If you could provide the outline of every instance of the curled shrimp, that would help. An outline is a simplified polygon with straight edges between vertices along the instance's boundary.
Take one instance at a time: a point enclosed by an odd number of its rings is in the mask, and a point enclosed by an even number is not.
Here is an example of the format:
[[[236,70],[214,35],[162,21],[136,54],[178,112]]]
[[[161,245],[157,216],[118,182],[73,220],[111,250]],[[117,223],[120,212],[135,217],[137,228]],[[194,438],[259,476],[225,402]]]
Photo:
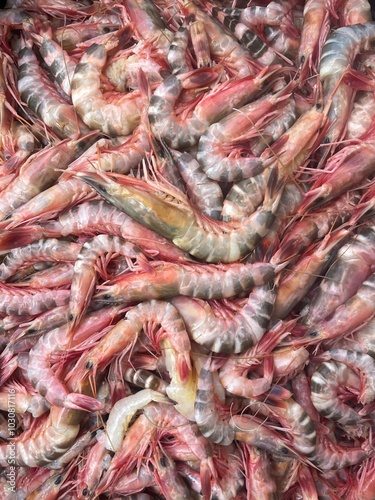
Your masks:
[[[275,297],[275,291],[271,285],[265,285],[260,287],[256,287],[250,294],[245,306],[231,318],[221,318],[215,315],[208,303],[203,301],[180,296],[175,298],[171,301],[179,311],[183,318],[189,333],[196,342],[214,352],[229,353],[239,353],[258,343],[267,329],[272,314]]]

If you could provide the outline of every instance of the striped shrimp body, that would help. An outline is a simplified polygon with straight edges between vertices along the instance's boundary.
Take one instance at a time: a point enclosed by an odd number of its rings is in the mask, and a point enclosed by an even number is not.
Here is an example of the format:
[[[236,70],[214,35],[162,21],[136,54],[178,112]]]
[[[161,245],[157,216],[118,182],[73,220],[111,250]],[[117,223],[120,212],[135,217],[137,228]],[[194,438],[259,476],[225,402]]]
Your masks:
[[[15,465],[23,467],[40,467],[46,465],[65,453],[73,444],[80,430],[80,423],[83,417],[83,412],[55,406],[52,406],[48,417],[41,426],[35,429],[33,434],[27,433],[27,437],[20,436],[14,441]],[[2,467],[7,467],[9,452],[7,443],[0,446],[0,463]]]
[[[370,226],[363,227],[358,234],[352,236],[349,241],[338,250],[333,263],[329,268],[319,286],[315,291],[309,304],[307,316],[304,318],[304,322],[307,326],[311,326],[325,319],[332,313],[342,304],[355,294],[366,278],[370,275],[375,263],[375,226]]]
[[[69,290],[45,290],[25,289],[21,290],[17,288],[2,284],[0,284],[0,310],[2,313],[11,314],[22,316],[29,315],[36,315],[51,309],[64,305],[68,302],[70,293]]]
[[[226,153],[226,148],[230,145],[245,142],[251,136],[255,134],[258,135],[259,121],[269,114],[275,111],[277,105],[289,97],[290,86],[286,86],[278,92],[261,98],[240,108],[236,111],[230,114],[220,121],[211,125],[204,135],[201,136],[198,146],[197,158],[209,178],[223,182],[229,182],[238,181],[244,178],[252,177],[261,173],[264,169],[264,165],[261,159],[253,156],[237,157],[233,153],[233,147],[229,158]]]
[[[311,399],[315,407],[321,415],[342,425],[349,426],[353,426],[359,424],[361,420],[360,414],[347,404],[341,401],[338,394],[339,388],[342,386],[356,391],[360,391],[360,382],[359,378],[352,369],[348,368],[344,363],[331,360],[322,363],[313,374],[311,380]]]
[[[165,380],[157,376],[153,372],[143,369],[137,369],[137,370],[130,366],[128,366],[123,372],[123,377],[125,381],[129,382],[137,387],[145,389],[149,389],[160,393],[165,395],[168,384]]]
[[[356,294],[343,304],[338,307],[328,318],[311,326],[305,337],[300,340],[303,343],[309,344],[341,337],[368,322],[375,315],[375,274],[371,274],[363,283]]]
[[[79,177],[93,187],[103,197],[141,223],[160,234],[172,240],[177,247],[188,252],[192,255],[207,262],[235,262],[249,254],[267,233],[275,220],[275,215],[282,192],[282,185],[277,183],[277,176],[273,170],[269,178],[265,198],[262,206],[258,208],[256,212],[244,220],[238,228],[224,225],[218,227],[216,222],[207,220],[206,226],[199,224],[193,210],[187,203],[183,206],[180,201],[175,201],[163,192],[159,191],[142,181],[131,181],[123,176],[127,185],[121,185],[113,181],[109,177],[104,180],[101,176],[93,174],[79,173]]]
[[[80,120],[77,116],[74,107],[66,102],[58,92],[40,67],[37,59],[31,47],[31,43],[24,40],[18,55],[19,72],[18,77],[18,89],[21,99],[31,110],[35,112],[44,123],[49,127],[61,138],[70,138],[74,139],[83,133],[87,133],[89,130]]]
[[[205,78],[215,76],[212,70],[200,70],[196,75],[188,73],[187,75],[171,75],[164,79],[154,92],[150,100],[148,115],[152,131],[155,136],[162,139],[171,147],[175,149],[186,149],[196,144],[211,124],[218,121],[232,112],[233,108],[241,106],[257,95],[263,87],[264,82],[275,73],[275,66],[263,70],[255,76],[251,75],[229,82],[217,85],[214,91],[207,94],[195,107],[191,115],[187,118],[182,115],[176,115],[175,107],[178,99],[183,89],[185,79],[192,80],[197,87],[202,79],[201,85],[206,85]]]
[[[43,239],[20,248],[15,249],[7,254],[0,266],[0,280],[5,281],[17,272],[20,268],[35,262],[45,261],[54,262],[75,262],[82,245],[71,242],[51,238],[49,239]]]
[[[143,408],[152,401],[162,403],[167,403],[169,398],[155,391],[149,389],[145,389],[116,402],[111,410],[107,421],[106,430],[106,448],[109,450],[116,451],[120,449],[124,437],[129,426],[131,420],[137,411]]]
[[[234,183],[225,198],[222,211],[222,218],[224,222],[239,221],[244,219],[256,211],[256,210],[262,203],[264,198],[267,182],[266,171],[262,174]]]
[[[188,196],[192,203],[197,209],[200,212],[215,220],[220,220],[220,216],[223,206],[223,193],[220,185],[216,182],[208,178],[198,161],[186,151],[182,153],[176,150],[172,150],[171,152],[181,176],[185,183]]]
[[[117,236],[105,235],[98,235],[84,243],[77,256],[74,266],[74,271],[71,284],[71,291],[69,303],[69,318],[70,324],[73,329],[77,326],[88,307],[96,286],[96,268],[100,260],[104,258],[104,266],[111,258],[119,255],[123,255],[127,261],[129,269],[133,269],[134,265],[132,259],[136,260],[138,266],[152,272],[151,268],[147,263],[147,259],[140,249],[133,244]]]
[[[182,296],[174,298],[171,301],[179,311],[183,318],[189,333],[196,342],[214,352],[229,353],[240,353],[258,343],[269,325],[275,299],[275,292],[271,285],[265,285],[256,288],[251,292],[245,306],[231,318],[221,318],[216,316],[207,302]]]
[[[343,339],[339,339],[339,347],[343,349],[360,352],[364,354],[367,354],[375,358],[375,318],[373,318],[364,326],[360,328],[350,335]]]
[[[115,97],[107,100],[105,95],[100,88],[100,77],[107,60],[107,47],[103,44],[92,44],[86,51],[76,67],[71,84],[71,94],[74,107],[81,118],[90,128],[100,130],[105,134],[112,136],[125,136],[129,134],[136,128],[140,121],[141,107],[142,104],[140,94],[134,91],[132,94],[119,94]]]
[[[328,114],[328,118],[330,126],[324,141],[331,143],[337,141],[340,137],[346,124],[350,108],[347,103],[351,101],[353,92],[351,88],[344,83],[340,81],[348,66],[352,65],[354,59],[358,53],[368,50],[375,38],[375,23],[369,21],[368,23],[360,24],[338,28],[329,35],[323,47],[320,64],[319,73],[320,77],[323,82],[323,90],[325,103],[331,99],[332,102]]]
[[[199,428],[203,435],[214,443],[227,446],[233,442],[235,434],[234,430],[230,423],[229,414],[227,419],[220,416],[215,400],[215,395],[213,378],[213,374],[211,370],[211,360],[209,357],[206,363],[200,370],[196,398],[194,407],[195,411],[195,420]]]

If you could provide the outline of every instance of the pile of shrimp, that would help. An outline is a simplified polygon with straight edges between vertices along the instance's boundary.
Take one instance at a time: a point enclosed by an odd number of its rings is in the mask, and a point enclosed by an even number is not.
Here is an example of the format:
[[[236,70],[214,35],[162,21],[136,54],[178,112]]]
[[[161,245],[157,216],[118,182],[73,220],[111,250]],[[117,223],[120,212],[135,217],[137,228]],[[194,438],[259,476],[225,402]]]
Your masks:
[[[0,14],[0,492],[1,499],[69,499],[338,500],[370,500],[375,498],[375,179],[375,28],[368,0],[277,0],[273,1],[127,0],[9,0]]]

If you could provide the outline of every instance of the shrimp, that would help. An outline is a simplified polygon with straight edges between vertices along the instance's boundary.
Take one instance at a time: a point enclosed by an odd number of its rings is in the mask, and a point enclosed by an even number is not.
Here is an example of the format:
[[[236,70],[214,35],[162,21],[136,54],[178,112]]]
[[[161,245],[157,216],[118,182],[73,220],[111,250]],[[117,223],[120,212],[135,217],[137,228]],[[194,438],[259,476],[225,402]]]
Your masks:
[[[235,183],[234,183],[225,198],[223,203],[222,216],[223,221],[228,222],[241,221],[256,211],[263,201],[267,183],[266,184],[267,179],[264,173]]]
[[[215,90],[207,94],[195,107],[191,115],[187,118],[182,114],[177,116],[175,109],[176,102],[183,89],[184,79],[193,80],[196,86],[204,85],[208,76],[215,75],[212,69],[210,73],[200,71],[195,74],[171,75],[164,79],[151,96],[148,112],[148,116],[153,134],[157,137],[164,140],[172,149],[186,149],[196,144],[201,136],[206,132],[209,126],[232,112],[233,108],[241,106],[257,95],[263,87],[264,82],[274,74],[276,70],[274,66],[263,70],[255,76],[251,75],[240,79],[218,85]]]
[[[196,64],[198,68],[208,67],[212,65],[208,36],[206,31],[205,24],[203,21],[196,20],[189,25],[189,29],[194,52],[196,59]]]
[[[25,203],[44,190],[52,185],[58,178],[61,174],[60,169],[64,169],[68,167],[69,163],[82,153],[86,148],[90,146],[94,138],[92,134],[74,141],[70,140],[61,141],[56,145],[51,147],[47,147],[31,156],[22,166],[18,176],[1,192],[0,207],[0,218],[2,219],[7,216],[15,209]]]
[[[27,370],[27,375],[35,389],[49,401],[52,405],[61,406],[68,408],[88,411],[102,409],[101,403],[90,396],[70,393],[64,384],[56,375],[51,366],[51,359],[53,355],[59,352],[63,352],[68,348],[74,347],[77,343],[77,338],[81,339],[86,339],[92,334],[109,325],[113,318],[118,314],[119,308],[114,306],[114,308],[104,309],[92,313],[83,319],[81,326],[77,330],[75,336],[72,340],[68,335],[69,329],[69,325],[64,325],[55,329],[51,330],[42,336],[31,350],[30,349]]]
[[[117,401],[111,410],[107,421],[106,430],[106,447],[108,450],[117,451],[120,447],[127,430],[129,426],[130,422],[137,411],[143,408],[152,401],[162,403],[167,403],[168,399],[163,395],[155,391],[148,389],[144,389],[135,394]]]
[[[370,132],[370,128],[375,117],[375,107],[374,92],[360,92],[354,101],[352,110],[348,118],[347,127],[346,138],[351,139],[358,139],[367,132]]]
[[[12,131],[18,150],[1,166],[0,170],[2,179],[6,176],[19,170],[19,169],[27,158],[31,155],[34,150],[35,144],[35,139],[32,133],[26,125],[22,125],[18,123],[14,123],[12,127]]]
[[[106,63],[107,57],[107,47],[103,44],[92,44],[86,51],[77,65],[71,83],[71,94],[73,105],[75,109],[86,125],[93,129],[97,129],[110,136],[125,136],[131,133],[136,128],[140,121],[142,102],[142,98],[140,93],[135,91],[131,94],[119,94],[111,96],[111,100],[107,100],[105,95],[100,88],[100,75]]]
[[[272,170],[268,181],[267,190],[263,204],[258,210],[243,221],[240,227],[224,226],[218,233],[217,222],[213,223],[208,220],[205,226],[199,224],[191,207],[187,203],[181,207],[181,202],[169,197],[162,191],[158,191],[147,183],[140,181],[133,181],[123,177],[127,185],[121,185],[109,179],[103,180],[101,176],[92,174],[78,173],[79,177],[93,187],[106,199],[144,225],[173,241],[176,246],[207,262],[235,262],[245,256],[256,247],[269,230],[275,219],[275,212],[279,203],[282,192],[281,184],[276,186],[277,174]]]
[[[216,316],[209,305],[204,301],[180,296],[172,299],[171,301],[179,311],[183,318],[190,336],[198,343],[214,352],[227,353],[240,353],[258,343],[266,331],[269,324],[276,295],[275,291],[271,285],[256,287],[250,294],[244,307],[230,319]]]
[[[353,370],[341,362],[331,361],[324,361],[313,374],[311,380],[311,399],[315,407],[322,416],[346,426],[353,426],[361,423],[361,417],[358,412],[345,403],[340,400],[338,393],[340,387],[343,386],[356,391],[360,389],[360,380]]]
[[[367,23],[372,21],[371,10],[371,4],[367,0],[363,0],[355,2],[352,0],[344,0],[342,8],[340,5],[340,12],[341,26],[348,26]]]
[[[204,172],[197,160],[187,152],[182,153],[176,150],[171,150],[171,154],[174,159],[179,172],[186,185],[186,190],[189,198],[193,205],[202,213],[215,220],[220,220],[220,216],[223,206],[223,193],[221,187],[217,182],[210,180]]]
[[[130,366],[125,369],[123,376],[124,379],[137,387],[139,387],[156,391],[162,394],[166,394],[166,390],[168,386],[167,382],[161,378],[157,376],[152,372],[144,369],[138,369],[136,370]]]
[[[232,18],[237,19],[242,23],[251,28],[271,26],[279,28],[283,31],[296,29],[293,24],[287,12],[285,12],[284,6],[272,0],[267,6],[256,5],[245,8],[223,8],[221,12]]]
[[[375,24],[371,22],[338,28],[329,35],[322,49],[319,72],[320,77],[323,82],[323,94],[325,103],[331,100],[331,105],[327,116],[330,126],[323,141],[327,143],[334,143],[340,138],[345,127],[351,108],[348,104],[352,100],[353,90],[341,81],[341,79],[348,66],[352,65],[354,59],[358,53],[369,49],[375,38]],[[326,148],[325,154],[328,154],[329,148]]]
[[[35,428],[28,432],[26,431],[13,441],[15,449],[14,464],[21,467],[41,467],[55,460],[69,449],[75,440],[79,432],[80,426],[80,422],[83,417],[83,413],[79,411],[60,407],[52,406],[48,417],[36,430]],[[2,467],[8,467],[8,444],[0,444],[0,463]]]
[[[64,305],[68,302],[70,293],[69,290],[45,290],[25,289],[21,290],[8,285],[0,284],[0,310],[2,313],[11,314],[22,316],[39,314],[47,310]]]
[[[98,235],[84,243],[77,256],[74,266],[69,303],[69,320],[72,330],[77,326],[88,307],[95,288],[96,276],[96,267],[98,260],[108,253],[107,260],[114,256],[121,255],[126,257],[129,267],[132,268],[133,264],[131,259],[135,259],[139,266],[152,273],[152,269],[147,263],[146,257],[138,247],[120,237],[108,235]]]
[[[89,132],[86,126],[79,120],[73,107],[63,99],[40,67],[37,59],[31,47],[31,42],[23,38],[18,56],[19,71],[18,80],[18,91],[23,102],[33,111],[37,114],[42,121],[56,133],[58,137],[76,139],[80,135]]]
[[[189,72],[191,69],[187,62],[186,53],[188,45],[188,31],[186,27],[182,26],[174,33],[173,39],[169,47],[167,55],[167,60],[173,75],[183,74]]]
[[[0,280],[4,281],[13,275],[22,267],[35,262],[46,260],[46,261],[65,262],[74,262],[81,248],[80,244],[49,238],[51,239],[43,239],[21,248],[14,249],[6,255],[0,266]]]
[[[322,471],[329,471],[341,469],[360,463],[367,459],[372,452],[356,446],[350,447],[342,446],[329,440],[328,437],[320,434],[318,439],[316,457],[314,460],[314,464],[319,467]]]
[[[211,369],[211,360],[209,357],[207,361],[200,371],[198,381],[198,385],[194,409],[195,407],[195,419],[200,430],[203,436],[210,439],[214,443],[227,446],[233,442],[235,434],[234,430],[230,424],[229,419],[224,419],[220,416],[216,407],[213,377]]]
[[[342,337],[368,322],[375,315],[375,274],[371,274],[362,284],[355,295],[341,305],[326,319],[311,326],[305,337],[301,339],[301,342],[309,344]]]
[[[280,279],[276,297],[273,315],[273,319],[282,319],[288,315],[293,309],[308,293],[317,278],[327,266],[331,256],[331,252],[341,240],[348,235],[348,231],[342,230],[337,233],[326,236],[322,242],[317,244],[311,251],[304,255],[293,265],[292,269],[287,271],[285,276]]]
[[[191,491],[181,477],[174,461],[167,455],[156,450],[152,461],[155,463],[155,471],[156,481],[160,488],[166,500],[173,500],[177,499],[182,500],[191,500]]]
[[[259,121],[269,114],[274,112],[278,104],[289,97],[290,85],[285,87],[275,94],[270,94],[242,107],[230,114],[220,121],[212,124],[199,140],[197,158],[208,177],[214,180],[225,182],[229,182],[238,181],[244,178],[256,176],[262,172],[264,168],[263,161],[257,157],[250,156],[240,157],[233,156],[233,149],[228,157],[226,149],[228,145],[244,142],[250,136],[254,134],[254,128],[257,132]]]
[[[240,451],[243,458],[243,469],[244,467],[247,486],[247,490],[253,499],[276,500],[277,494],[276,484],[274,479],[271,474],[270,460],[265,450],[252,445],[248,445],[245,443],[240,443]]]
[[[339,344],[340,348],[356,351],[369,355],[375,358],[375,318],[373,318],[364,326],[360,328],[353,333],[351,335],[339,340]]]
[[[334,261],[326,273],[318,288],[316,289],[308,306],[308,311],[307,315],[304,319],[304,323],[309,327],[320,322],[326,318],[337,309],[337,307],[344,303],[357,292],[365,279],[370,275],[375,263],[375,253],[374,249],[375,239],[375,226],[369,225],[360,229],[359,233],[352,236],[348,242],[340,248],[336,254]]]
[[[34,273],[26,278],[12,282],[13,286],[22,287],[26,286],[30,288],[34,288],[38,289],[45,288],[65,287],[71,285],[74,272],[72,264],[60,264]]]
[[[84,450],[90,446],[95,442],[96,438],[97,431],[87,431],[79,437],[77,439],[72,445],[69,450],[60,457],[47,465],[49,469],[61,469],[75,458],[81,454]]]

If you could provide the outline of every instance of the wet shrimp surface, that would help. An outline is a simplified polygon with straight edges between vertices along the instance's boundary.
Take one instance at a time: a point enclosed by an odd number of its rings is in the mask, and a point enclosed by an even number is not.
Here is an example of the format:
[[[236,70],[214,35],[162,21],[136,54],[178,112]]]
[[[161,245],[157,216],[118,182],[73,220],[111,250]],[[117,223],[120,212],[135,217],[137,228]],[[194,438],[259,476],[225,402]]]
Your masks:
[[[184,500],[332,499],[369,500],[375,498],[375,70],[375,25],[368,0],[201,1],[197,0],[58,0],[8,0],[0,15],[0,498]]]

